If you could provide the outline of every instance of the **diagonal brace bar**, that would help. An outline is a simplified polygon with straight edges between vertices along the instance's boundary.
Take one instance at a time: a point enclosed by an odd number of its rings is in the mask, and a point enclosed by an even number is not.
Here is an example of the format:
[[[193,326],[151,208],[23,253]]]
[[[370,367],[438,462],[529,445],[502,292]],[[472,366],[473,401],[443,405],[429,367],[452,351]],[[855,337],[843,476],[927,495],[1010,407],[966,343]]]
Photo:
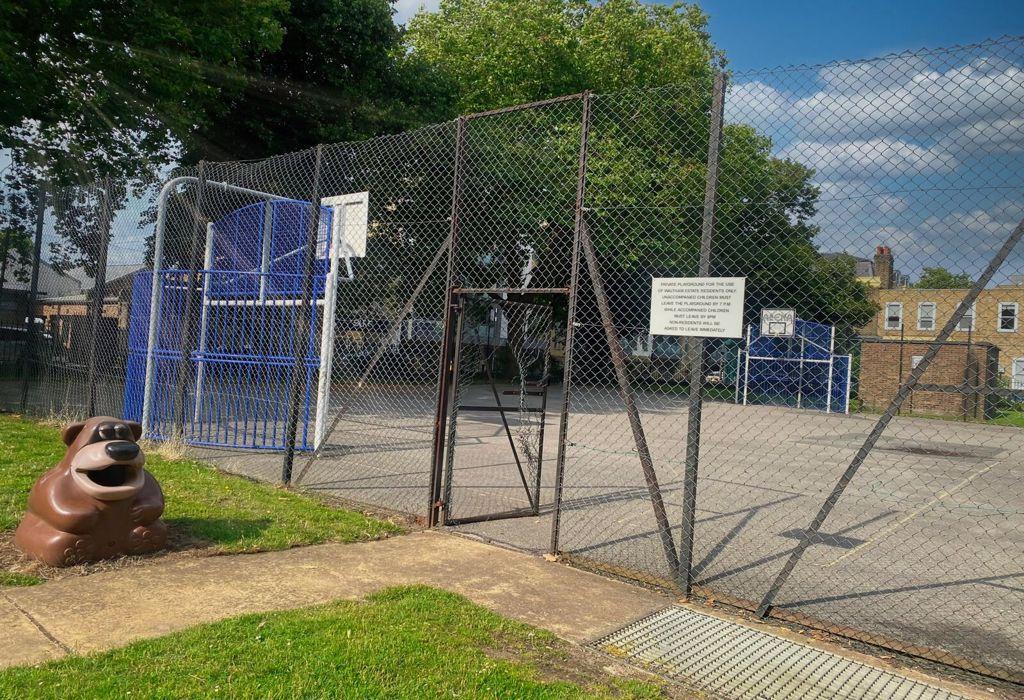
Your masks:
[[[688,423],[687,430],[683,498],[683,516],[680,537],[680,583],[686,597],[692,593],[693,572],[692,566],[695,530],[697,494],[704,384],[705,338],[691,338],[691,362],[689,372]],[[719,159],[723,125],[726,78],[724,72],[718,72],[714,80],[709,134],[706,183],[699,260],[699,277],[711,277],[712,245],[716,222],[716,203],[719,173]]]
[[[1008,256],[1024,236],[1024,219],[1015,228],[966,295],[928,349],[917,366],[912,371],[877,422],[808,527],[804,535],[792,552],[759,605],[756,614],[763,619],[770,611],[776,598],[811,543],[817,540],[818,533],[833,509],[893,418],[910,395],[948,338]]]
[[[580,244],[588,266],[618,385],[640,459],[641,466],[651,500],[655,518],[664,549],[669,571],[675,576],[679,569],[679,562],[664,503],[640,415],[635,402],[635,396],[626,371],[625,356],[613,320],[597,260],[584,215],[584,222],[580,229]]]

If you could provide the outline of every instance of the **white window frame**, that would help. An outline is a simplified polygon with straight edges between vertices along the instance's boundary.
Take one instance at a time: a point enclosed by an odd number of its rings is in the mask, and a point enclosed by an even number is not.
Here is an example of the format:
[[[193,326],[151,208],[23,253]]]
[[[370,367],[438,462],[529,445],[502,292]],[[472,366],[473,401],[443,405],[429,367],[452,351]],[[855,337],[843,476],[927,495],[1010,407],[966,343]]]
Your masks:
[[[1020,389],[1024,388],[1024,380],[1018,382],[1016,379],[1017,375],[1015,371],[1018,363],[1024,361],[1024,357],[1016,357],[1011,360],[1010,371],[1010,387],[1013,389]]]
[[[1019,327],[1019,304],[1016,302],[998,302],[997,325],[997,332],[1007,333],[1016,332]],[[1008,329],[1002,328],[1003,312],[1004,308],[1013,308],[1013,327]]]
[[[886,302],[884,309],[884,330],[900,330],[903,325],[903,314],[904,310],[902,302]],[[898,314],[899,322],[894,326],[890,324],[890,307],[898,307]]]
[[[961,318],[956,327],[955,330],[959,332],[975,331],[976,319],[976,302],[973,302],[968,311],[970,318],[970,327],[964,327],[964,318]],[[955,308],[959,308],[959,302]]]
[[[937,304],[934,302],[929,302],[919,302],[917,309],[917,318],[916,329],[922,331],[934,331],[936,326],[937,310]],[[922,311],[924,307],[930,307],[931,311],[931,327],[924,327],[922,324]]]

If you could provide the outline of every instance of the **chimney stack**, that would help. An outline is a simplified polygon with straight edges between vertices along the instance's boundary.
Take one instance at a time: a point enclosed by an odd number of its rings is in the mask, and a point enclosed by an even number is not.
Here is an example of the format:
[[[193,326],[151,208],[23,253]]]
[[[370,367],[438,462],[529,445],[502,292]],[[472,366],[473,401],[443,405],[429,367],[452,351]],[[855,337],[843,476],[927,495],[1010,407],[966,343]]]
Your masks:
[[[874,270],[874,274],[879,280],[879,287],[882,289],[891,289],[893,286],[893,269],[894,263],[893,256],[889,247],[885,246],[877,246],[873,260]]]

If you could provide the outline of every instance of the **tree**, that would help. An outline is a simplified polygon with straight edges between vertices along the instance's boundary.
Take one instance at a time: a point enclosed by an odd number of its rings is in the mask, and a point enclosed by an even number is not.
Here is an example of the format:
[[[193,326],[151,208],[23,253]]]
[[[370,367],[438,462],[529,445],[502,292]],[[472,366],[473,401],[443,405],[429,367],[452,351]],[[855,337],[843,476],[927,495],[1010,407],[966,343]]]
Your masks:
[[[407,37],[412,52],[456,84],[461,111],[477,111],[591,89],[600,94],[593,102],[587,181],[588,228],[598,252],[613,311],[620,327],[636,326],[646,311],[651,276],[696,276],[705,183],[712,81],[720,55],[708,36],[705,15],[694,5],[646,5],[636,0],[606,0],[594,3],[577,0],[443,0],[437,13],[421,13],[411,20]],[[813,243],[819,229],[811,224],[820,190],[812,183],[813,170],[799,163],[771,156],[772,141],[745,124],[727,123],[723,136],[712,275],[747,277],[748,323],[766,306],[794,306],[802,319],[836,324],[841,332],[855,333],[875,312],[865,286],[856,282],[853,267],[824,259]],[[571,234],[579,112],[577,107],[552,106],[470,121],[467,161],[473,165],[463,189],[473,215],[463,216],[460,243],[483,246],[501,231],[506,250],[469,252],[468,259],[509,261],[493,278],[513,279],[526,251],[567,250]],[[544,262],[551,287],[568,272],[567,260],[550,260]],[[584,299],[577,312],[597,313]],[[597,316],[578,320],[599,325]]]
[[[45,161],[48,178],[60,182],[84,181],[107,173],[131,177],[152,173],[174,160],[181,143],[189,143],[220,111],[222,90],[245,81],[233,71],[242,56],[279,47],[285,33],[278,18],[288,10],[287,0],[251,0],[240,4],[231,0],[188,0],[181,2],[94,0],[72,3],[49,0],[29,0],[3,4],[0,14],[0,93],[17,99],[5,99],[0,107],[1,146],[13,150],[15,162]]]
[[[473,112],[588,90],[611,92],[636,87],[704,83],[710,87],[711,63],[719,54],[710,41],[705,14],[694,4],[648,5],[632,0],[607,0],[595,4],[580,0],[442,0],[437,12],[422,12],[411,18],[406,39],[414,55],[440,72],[457,92],[457,108],[462,112]]]
[[[953,273],[942,267],[925,267],[918,281],[912,287],[923,289],[963,289],[970,288],[973,284],[973,278],[968,273]]]
[[[449,117],[452,107],[449,88],[417,58],[402,50],[400,30],[393,24],[391,4],[386,0],[291,0],[288,11],[279,17],[284,36],[280,42],[240,58],[238,72],[224,77],[239,84],[239,89],[223,92],[224,109],[215,119],[209,120],[189,147],[185,160],[259,158],[307,148],[316,144],[358,140],[385,133],[394,133]]]

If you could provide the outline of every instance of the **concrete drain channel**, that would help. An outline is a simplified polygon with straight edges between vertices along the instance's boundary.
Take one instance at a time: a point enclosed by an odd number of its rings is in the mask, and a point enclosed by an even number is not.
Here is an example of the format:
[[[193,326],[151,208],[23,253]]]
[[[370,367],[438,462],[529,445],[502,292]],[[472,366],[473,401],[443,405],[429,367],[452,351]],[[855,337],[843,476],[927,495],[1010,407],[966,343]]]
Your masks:
[[[595,648],[620,658],[631,660],[669,678],[687,682],[724,698],[735,699],[827,698],[917,700],[955,700],[964,696],[823,650],[690,609],[673,606],[642,619],[592,643]]]

